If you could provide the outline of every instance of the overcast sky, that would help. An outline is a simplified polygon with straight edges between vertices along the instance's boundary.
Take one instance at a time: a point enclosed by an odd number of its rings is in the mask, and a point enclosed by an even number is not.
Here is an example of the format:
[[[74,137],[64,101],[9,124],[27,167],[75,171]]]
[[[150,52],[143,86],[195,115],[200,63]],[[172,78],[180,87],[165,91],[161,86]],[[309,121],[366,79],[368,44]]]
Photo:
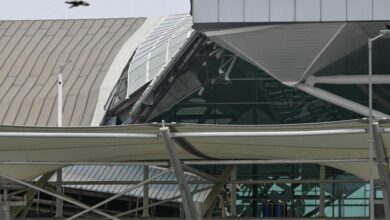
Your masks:
[[[0,20],[20,20],[43,19],[63,19],[86,18],[108,18],[131,17],[143,17],[158,16],[183,13],[188,13],[190,9],[190,0],[84,0],[91,4],[89,7],[80,7],[69,9],[69,6],[65,4],[65,0],[0,0]]]

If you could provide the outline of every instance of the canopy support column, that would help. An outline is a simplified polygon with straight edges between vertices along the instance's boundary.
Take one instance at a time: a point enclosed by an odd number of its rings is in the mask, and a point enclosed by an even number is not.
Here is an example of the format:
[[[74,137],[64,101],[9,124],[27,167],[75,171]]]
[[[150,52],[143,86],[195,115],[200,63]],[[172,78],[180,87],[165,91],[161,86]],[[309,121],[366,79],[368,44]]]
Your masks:
[[[63,194],[62,181],[62,168],[56,172],[57,176],[57,184],[56,189],[57,193],[62,195]],[[58,218],[62,218],[63,216],[63,200],[58,198],[56,198],[56,213],[55,217]]]
[[[230,165],[226,166],[222,174],[218,183],[214,185],[214,186],[206,198],[203,204],[202,209],[202,216],[205,216],[211,213],[211,210],[214,208],[216,201],[217,198],[223,188],[226,181],[227,181],[231,174],[233,167],[233,165]]]
[[[143,187],[143,217],[148,217],[150,216],[149,211],[148,204],[149,206],[149,184],[145,184]],[[148,178],[149,180],[149,166],[145,165],[143,168],[144,180],[145,182]]]
[[[171,134],[168,127],[159,128],[165,142],[169,157],[171,162],[178,182],[183,203],[185,214],[186,220],[196,220],[201,219],[201,217],[197,210],[191,193],[188,185],[185,178],[183,168],[181,163],[176,153],[172,139]]]
[[[325,183],[324,183],[326,176],[326,170],[324,165],[320,165],[320,187],[319,204],[319,217],[325,217]]]
[[[231,184],[231,216],[233,217],[237,217],[237,202],[236,204],[237,196],[237,190],[236,183],[232,183],[234,184]],[[237,165],[234,165],[232,170],[231,173],[231,180],[233,181],[237,181]]]
[[[31,206],[33,203],[34,198],[37,194],[39,190],[29,187],[30,188],[26,193],[25,195],[26,199],[26,205],[24,206],[13,207],[11,210],[11,213],[12,217],[17,217],[19,214],[19,217],[24,218],[25,218],[30,210]],[[48,173],[47,173],[42,176],[41,177],[36,184],[36,187],[42,188],[49,180],[52,176],[53,176],[54,172],[50,172]]]
[[[3,198],[2,202],[0,199],[1,205],[0,217],[5,220],[10,220],[10,206],[8,194],[8,188],[5,186],[4,185],[3,192]]]
[[[379,123],[374,121],[373,126],[373,127],[374,149],[375,153],[378,171],[379,173],[382,190],[383,196],[385,215],[385,220],[390,220],[390,175],[389,170],[388,163],[386,159],[386,155],[385,146],[384,146],[380,132]]]

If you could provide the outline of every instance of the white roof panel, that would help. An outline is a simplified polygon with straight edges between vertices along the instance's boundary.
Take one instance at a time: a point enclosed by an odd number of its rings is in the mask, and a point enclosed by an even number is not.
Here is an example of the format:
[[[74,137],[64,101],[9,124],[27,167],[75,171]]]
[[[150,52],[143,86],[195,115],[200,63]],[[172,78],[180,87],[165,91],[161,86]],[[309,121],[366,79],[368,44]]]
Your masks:
[[[128,84],[127,97],[160,74],[164,69],[164,68],[176,54],[181,47],[182,47],[189,37],[193,30],[192,27],[192,17],[186,13],[181,15],[173,15],[162,18],[159,24],[148,35],[138,48],[131,61],[128,73]]]
[[[178,132],[173,134],[174,137],[181,134],[185,136],[187,141],[203,154],[219,159],[273,159],[296,160],[363,159],[368,160],[368,135],[366,131],[368,124],[357,120],[336,122],[286,125],[215,125],[181,124],[173,125]],[[59,128],[20,127],[0,126],[0,152],[0,161],[25,162],[80,162],[103,161],[145,161],[168,160],[165,143],[162,138],[157,136],[160,128],[156,125],[130,125],[132,126],[109,127]],[[0,165],[0,173],[27,180],[52,170],[56,170],[62,166],[49,164],[39,165],[29,165],[25,163],[25,165]],[[336,162],[328,165],[351,173],[364,179],[368,179],[368,163],[358,162],[344,162]],[[154,134],[154,138],[105,138],[85,137],[81,138],[73,135],[86,133],[91,134],[102,133],[137,134]],[[234,136],[229,132],[270,132],[280,132],[299,131],[300,134],[285,136]],[[390,154],[390,145],[389,123],[382,123],[380,127],[388,130],[382,136],[386,153]],[[179,158],[184,160],[189,159],[202,159],[177,146],[176,150]],[[219,137],[199,136],[199,132],[228,132],[229,136]],[[88,177],[100,176],[104,179],[110,178],[105,174],[111,173],[103,169],[99,169]],[[318,135],[319,131],[338,131],[343,130],[352,132],[340,134],[332,132],[325,135]],[[51,137],[40,136],[26,136],[26,134],[40,132],[51,135]],[[26,137],[8,137],[6,132],[13,132],[24,135]],[[67,133],[69,137],[59,137],[53,138],[53,134]],[[72,168],[72,173],[83,172],[79,169]],[[140,178],[132,172],[133,178]],[[304,135],[311,132],[311,135]]]

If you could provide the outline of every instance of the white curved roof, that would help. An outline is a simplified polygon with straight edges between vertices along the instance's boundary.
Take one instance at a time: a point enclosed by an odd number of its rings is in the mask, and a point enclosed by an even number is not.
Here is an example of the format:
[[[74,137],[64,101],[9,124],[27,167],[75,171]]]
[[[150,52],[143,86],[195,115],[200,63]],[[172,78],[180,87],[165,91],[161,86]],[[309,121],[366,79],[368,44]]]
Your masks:
[[[127,96],[129,96],[144,85],[152,80],[160,74],[164,69],[164,68],[177,53],[189,37],[193,31],[192,26],[192,17],[188,14],[184,14],[180,15],[173,15],[161,18],[159,23],[148,35],[138,48],[131,61],[128,73],[128,87]]]

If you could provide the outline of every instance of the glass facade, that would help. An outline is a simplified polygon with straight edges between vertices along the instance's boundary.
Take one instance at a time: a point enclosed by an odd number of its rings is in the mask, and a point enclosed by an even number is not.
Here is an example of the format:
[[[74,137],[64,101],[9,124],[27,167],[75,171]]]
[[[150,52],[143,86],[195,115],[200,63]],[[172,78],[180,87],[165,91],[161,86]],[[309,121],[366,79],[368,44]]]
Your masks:
[[[226,81],[224,77],[217,76],[202,88],[152,121],[160,121],[163,119],[168,122],[195,123],[222,124],[276,124],[295,123],[318,122],[333,121],[357,118],[361,118],[357,114],[345,110],[309,95],[297,89],[286,86],[282,84],[254,66],[239,58],[230,73],[230,81]],[[208,67],[210,72],[218,72],[218,63],[210,61]]]
[[[229,76],[230,80],[226,81],[224,76],[218,74],[219,62],[210,56],[207,67],[209,73],[214,73],[215,78],[201,88],[152,121],[160,121],[184,123],[227,124],[275,124],[321,122],[361,118],[361,116],[316,98],[301,91],[284,85],[257,68],[242,59],[237,60]],[[255,165],[239,166],[237,179],[245,182],[237,185],[237,212],[240,217],[319,217],[320,179],[320,165]],[[326,167],[326,177],[323,186],[325,190],[325,217],[369,217],[369,186],[364,182],[353,176],[342,171]],[[327,85],[319,87],[353,100],[362,104],[367,104],[366,88],[362,86],[331,86]],[[218,174],[222,173],[223,166],[204,166],[199,168],[209,173]],[[229,215],[230,209],[229,190],[227,190],[224,205],[225,212]],[[220,217],[222,211],[220,205],[213,214]],[[245,184],[247,180],[255,181],[255,184]]]
[[[237,193],[237,213],[239,217],[319,217],[320,193],[320,165],[308,164],[293,164],[289,165],[239,165],[237,178],[238,182],[242,181],[244,183],[236,185]],[[365,183],[357,178],[342,171],[327,167],[325,172],[326,176],[325,181],[323,185],[325,193],[325,216],[338,218],[341,217],[369,217],[369,186]],[[230,186],[225,186],[225,195],[226,199],[224,205],[225,212],[229,217],[231,210],[231,188],[235,186]],[[200,166],[196,168],[212,174],[221,174],[223,170],[223,166]],[[214,212],[215,216],[221,216],[221,208],[217,207]],[[248,182],[253,181],[254,185]],[[380,198],[380,191],[377,196]]]

